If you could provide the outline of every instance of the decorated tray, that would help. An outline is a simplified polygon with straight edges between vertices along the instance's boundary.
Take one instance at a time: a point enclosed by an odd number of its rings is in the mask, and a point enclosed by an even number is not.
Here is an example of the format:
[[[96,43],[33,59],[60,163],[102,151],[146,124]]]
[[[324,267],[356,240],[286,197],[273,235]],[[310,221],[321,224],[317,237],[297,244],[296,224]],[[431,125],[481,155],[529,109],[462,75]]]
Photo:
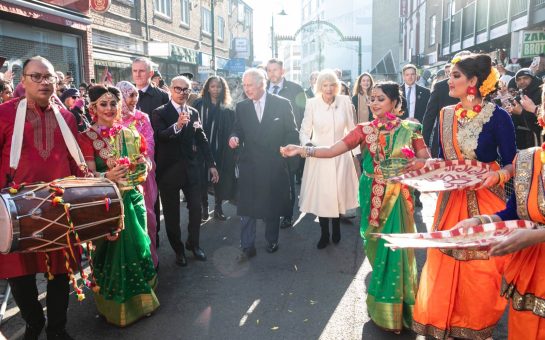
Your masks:
[[[513,221],[508,221],[484,224],[470,227],[441,231],[426,233],[414,233],[386,234],[376,233],[372,235],[382,238],[387,242],[386,246],[394,249],[401,248],[450,248],[455,249],[478,248],[486,248],[495,243],[503,241],[508,236],[517,229],[531,229],[535,227],[534,222],[523,220],[515,220]]]
[[[466,188],[482,184],[485,174],[491,170],[490,165],[478,161],[470,160],[449,160],[447,161],[441,161],[433,163],[430,167],[426,167],[418,170],[408,172],[401,175],[389,178],[390,181],[399,181],[422,192],[431,192],[448,191]]]

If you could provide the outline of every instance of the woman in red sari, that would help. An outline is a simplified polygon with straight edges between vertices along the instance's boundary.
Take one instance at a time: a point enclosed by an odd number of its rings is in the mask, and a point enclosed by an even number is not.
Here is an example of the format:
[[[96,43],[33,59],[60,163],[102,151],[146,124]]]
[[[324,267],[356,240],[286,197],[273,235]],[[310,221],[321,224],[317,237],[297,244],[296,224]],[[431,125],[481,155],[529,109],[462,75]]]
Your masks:
[[[486,55],[470,55],[454,59],[449,81],[449,96],[461,99],[458,105],[444,108],[440,115],[440,155],[446,160],[476,160],[490,164],[495,171],[491,171],[480,188],[439,193],[432,231],[449,230],[460,221],[476,215],[493,213],[506,207],[502,183],[508,180],[512,171],[511,163],[516,152],[514,126],[508,113],[485,99],[495,90],[499,74],[491,65],[491,58]],[[501,259],[490,261],[487,251],[430,249],[422,273],[414,311],[413,329],[418,333],[440,339],[449,338],[487,339],[491,337],[495,326],[503,313],[506,303],[498,294],[501,284]],[[497,163],[498,158],[503,169]]]

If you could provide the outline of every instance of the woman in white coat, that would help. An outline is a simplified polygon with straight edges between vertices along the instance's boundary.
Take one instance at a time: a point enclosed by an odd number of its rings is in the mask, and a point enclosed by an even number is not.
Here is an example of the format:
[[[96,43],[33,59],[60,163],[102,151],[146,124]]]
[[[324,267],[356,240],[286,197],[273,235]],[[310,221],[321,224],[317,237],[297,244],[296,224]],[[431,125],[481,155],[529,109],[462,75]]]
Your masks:
[[[332,229],[331,240],[336,244],[341,240],[339,215],[358,206],[358,180],[353,160],[350,153],[345,153],[330,159],[320,158],[307,158],[304,166],[299,203],[301,212],[318,215],[321,229],[321,236],[317,245],[318,249],[325,248],[330,242],[329,223],[332,219]],[[324,146],[331,145],[341,139],[355,127],[353,119],[353,106],[349,97],[344,95],[339,95],[340,89],[340,82],[335,73],[329,70],[323,70],[319,75],[316,84],[315,97],[307,100],[306,108],[300,131],[300,139],[301,145]]]

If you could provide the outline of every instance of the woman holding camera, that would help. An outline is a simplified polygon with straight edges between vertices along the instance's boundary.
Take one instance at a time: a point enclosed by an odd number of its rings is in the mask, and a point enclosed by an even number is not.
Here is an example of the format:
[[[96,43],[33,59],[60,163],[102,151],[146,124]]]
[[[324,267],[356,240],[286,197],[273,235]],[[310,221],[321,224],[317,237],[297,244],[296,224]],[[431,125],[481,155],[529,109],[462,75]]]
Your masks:
[[[365,251],[373,269],[372,276],[367,292],[367,309],[371,318],[380,328],[398,333],[404,328],[411,328],[417,281],[417,270],[413,249],[393,250],[385,246],[385,241],[371,236],[375,233],[408,233],[415,232],[413,196],[410,189],[403,184],[386,181],[384,176],[394,171],[404,170],[408,171],[422,168],[430,154],[421,134],[421,124],[399,118],[402,99],[399,84],[392,82],[381,82],[373,86],[370,98],[370,105],[374,118],[371,122],[359,124],[344,138],[331,146],[316,147],[288,145],[280,150],[284,158],[299,155],[303,157],[332,158],[360,146],[362,150],[362,165],[365,172],[360,181],[360,205],[362,214],[360,232],[364,240]]]

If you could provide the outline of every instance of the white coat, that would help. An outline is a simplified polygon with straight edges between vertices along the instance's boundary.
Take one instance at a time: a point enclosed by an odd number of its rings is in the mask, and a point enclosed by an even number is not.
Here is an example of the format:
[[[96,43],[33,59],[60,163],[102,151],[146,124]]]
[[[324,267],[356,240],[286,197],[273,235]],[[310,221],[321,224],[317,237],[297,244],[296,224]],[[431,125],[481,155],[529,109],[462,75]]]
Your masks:
[[[306,159],[302,180],[299,202],[300,212],[311,213],[320,217],[338,218],[340,214],[344,214],[348,210],[358,207],[358,190],[359,184],[356,171],[351,152],[347,152],[331,159],[310,157]],[[300,141],[303,146],[309,143],[315,146],[330,146],[340,140],[356,127],[353,120],[353,107],[350,97],[342,95],[336,96],[335,101],[330,105],[325,103],[320,94],[316,98],[307,99],[306,107],[300,131]],[[359,153],[359,148],[355,148],[354,153]]]

